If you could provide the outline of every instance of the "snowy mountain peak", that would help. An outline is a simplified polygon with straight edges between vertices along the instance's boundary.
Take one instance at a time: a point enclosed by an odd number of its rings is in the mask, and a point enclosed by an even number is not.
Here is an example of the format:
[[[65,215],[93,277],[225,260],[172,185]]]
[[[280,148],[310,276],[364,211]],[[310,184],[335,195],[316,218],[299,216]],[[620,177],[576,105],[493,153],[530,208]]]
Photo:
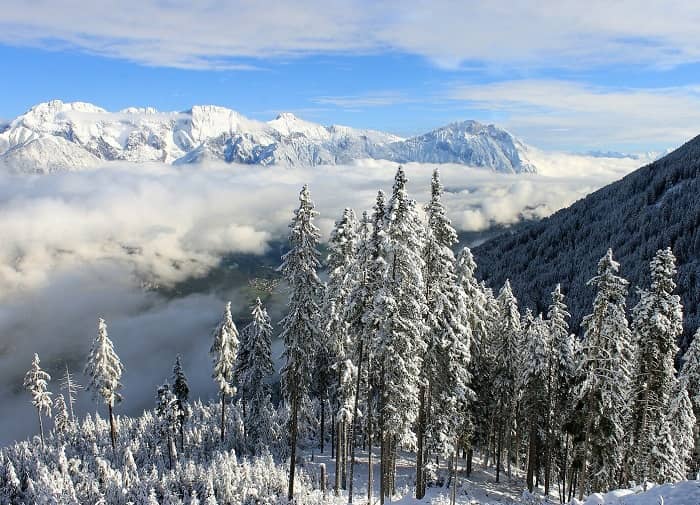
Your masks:
[[[0,166],[12,171],[35,172],[77,169],[96,165],[105,161],[124,160],[133,162],[198,163],[207,160],[266,165],[278,164],[300,165],[346,164],[361,159],[382,159],[400,162],[451,163],[487,167],[495,171],[511,173],[531,172],[536,169],[527,159],[525,145],[507,132],[492,125],[484,125],[476,121],[457,122],[416,137],[405,139],[388,133],[337,125],[325,126],[304,120],[289,112],[279,113],[275,119],[265,122],[251,119],[232,109],[214,105],[196,105],[184,112],[161,112],[151,107],[131,107],[113,113],[89,103],[53,100],[35,106],[0,130]]]

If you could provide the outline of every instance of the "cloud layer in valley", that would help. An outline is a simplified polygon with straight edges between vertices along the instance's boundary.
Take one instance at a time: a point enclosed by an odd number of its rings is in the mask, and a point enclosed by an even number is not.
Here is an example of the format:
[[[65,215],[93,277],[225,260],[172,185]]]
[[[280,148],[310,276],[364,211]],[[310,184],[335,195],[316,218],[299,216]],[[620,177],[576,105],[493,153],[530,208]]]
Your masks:
[[[207,355],[211,328],[216,324],[225,300],[232,298],[238,317],[245,319],[251,295],[238,285],[181,296],[167,296],[142,288],[144,282],[168,287],[208,272],[228,253],[277,254],[269,249],[275,240],[284,239],[300,187],[308,183],[320,214],[318,223],[325,238],[346,205],[361,211],[370,207],[378,189],[390,191],[396,164],[369,160],[355,165],[302,169],[217,164],[193,167],[112,164],[100,169],[43,176],[0,176],[0,315],[0,398],[3,408],[0,442],[33,434],[35,428],[24,420],[33,415],[29,398],[21,389],[21,379],[35,351],[55,376],[66,361],[79,371],[95,332],[97,316],[106,317],[116,347],[125,364],[125,403],[121,412],[135,412],[152,404],[155,387],[169,376],[175,353],[183,353],[195,396],[209,397],[214,392]],[[462,166],[441,166],[449,216],[460,230],[472,231],[549,214],[638,166],[636,159],[608,160],[540,154],[535,160],[545,175],[510,176]],[[432,165],[408,164],[409,193],[421,203],[427,201]],[[275,322],[279,320],[283,296],[277,296],[271,311]],[[81,413],[94,408],[85,393],[80,406]]]

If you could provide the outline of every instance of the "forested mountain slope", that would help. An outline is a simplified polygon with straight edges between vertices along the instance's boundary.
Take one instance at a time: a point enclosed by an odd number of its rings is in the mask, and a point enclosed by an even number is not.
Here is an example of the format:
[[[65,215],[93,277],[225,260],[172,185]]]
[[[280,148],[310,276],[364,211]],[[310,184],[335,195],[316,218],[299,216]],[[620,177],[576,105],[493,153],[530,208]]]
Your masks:
[[[540,311],[545,310],[549,296],[556,283],[561,282],[572,311],[574,329],[578,328],[582,317],[590,311],[594,290],[585,284],[594,274],[598,259],[611,247],[617,260],[621,263],[621,274],[631,282],[629,308],[637,301],[636,287],[646,287],[649,282],[649,262],[658,248],[670,246],[678,261],[678,292],[682,297],[685,312],[683,340],[680,345],[685,348],[693,331],[700,325],[700,289],[697,282],[700,272],[700,135],[661,159],[636,171],[543,220],[523,226],[514,233],[501,235],[474,249],[481,276],[493,287],[498,287],[509,277],[520,303]]]

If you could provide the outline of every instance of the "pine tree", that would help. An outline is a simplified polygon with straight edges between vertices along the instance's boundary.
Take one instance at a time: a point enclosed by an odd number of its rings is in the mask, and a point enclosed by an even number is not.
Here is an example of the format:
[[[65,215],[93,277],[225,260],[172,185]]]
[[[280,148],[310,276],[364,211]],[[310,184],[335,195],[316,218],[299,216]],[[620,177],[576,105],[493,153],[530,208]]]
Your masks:
[[[53,403],[51,397],[52,393],[48,392],[48,383],[51,379],[50,375],[41,369],[39,356],[35,353],[33,358],[31,367],[25,375],[23,387],[28,390],[32,397],[32,404],[37,410],[39,420],[40,432],[42,446],[44,446],[44,434],[42,417],[42,413],[50,418],[53,410],[51,410]]]
[[[61,434],[66,433],[71,421],[68,412],[64,397],[61,393],[56,398],[54,405],[55,414],[54,417],[54,425],[56,433]]]
[[[181,358],[178,354],[173,369],[173,379],[172,391],[176,399],[177,405],[178,424],[180,432],[181,450],[184,450],[184,425],[190,414],[189,399],[189,387],[186,375],[184,373],[181,363]]]
[[[569,459],[568,449],[569,445],[569,434],[564,432],[564,426],[573,412],[574,404],[573,391],[578,364],[576,354],[577,342],[575,336],[570,333],[568,321],[570,317],[560,285],[556,284],[555,290],[551,293],[552,301],[548,309],[547,317],[550,335],[550,363],[551,369],[549,386],[550,394],[550,417],[546,461],[546,481],[549,485],[549,474],[555,462],[559,469],[559,474],[562,485],[562,502],[565,501],[564,494],[566,487],[567,470]],[[552,462],[552,451],[557,457]]]
[[[345,208],[341,219],[337,220],[330,236],[327,261],[328,279],[322,310],[325,318],[324,341],[319,347],[316,358],[314,388],[322,403],[322,413],[325,414],[323,403],[329,396],[329,390],[333,384],[333,403],[336,408],[335,417],[339,448],[346,448],[347,441],[345,436],[353,426],[354,374],[357,364],[353,362],[354,345],[347,320],[346,301],[352,288],[351,266],[356,262],[357,236],[357,221],[353,209]],[[346,474],[346,458],[336,458],[337,469],[335,474],[339,477]],[[322,415],[322,425],[326,422]]]
[[[674,360],[678,350],[676,342],[682,331],[682,308],[679,295],[672,294],[676,286],[674,278],[676,274],[675,258],[669,248],[657,252],[651,263],[651,288],[640,292],[640,302],[634,307],[632,328],[637,342],[637,350],[632,412],[632,427],[630,447],[634,464],[632,469],[635,480],[644,483],[648,479],[658,482],[666,482],[673,479],[673,462],[667,463],[666,459],[672,460],[673,448],[668,446],[671,430],[668,415],[675,378]]]
[[[507,465],[510,470],[512,447],[512,434],[514,429],[516,405],[519,396],[518,385],[518,377],[522,359],[522,328],[517,301],[513,293],[509,280],[506,280],[497,298],[499,314],[496,324],[496,337],[498,341],[494,343],[496,354],[494,384],[497,416],[504,420],[499,425],[497,440],[496,467],[496,482],[499,481],[501,465],[502,447],[504,436],[507,450]]]
[[[579,488],[580,500],[587,490],[606,491],[616,486],[621,475],[624,446],[624,428],[626,424],[627,401],[630,391],[631,363],[628,356],[631,348],[631,333],[629,329],[625,311],[628,282],[617,275],[619,266],[609,249],[598,265],[597,275],[587,283],[597,289],[592,313],[583,318],[584,338],[584,356],[581,365],[581,372],[584,379],[579,392],[579,397],[585,417],[582,474]]]
[[[176,455],[176,450],[174,444],[174,440],[175,434],[178,430],[178,425],[181,418],[178,399],[175,395],[170,384],[165,383],[157,389],[157,404],[156,411],[159,421],[159,428],[161,436],[165,436],[168,453],[169,467],[172,471],[173,465],[173,460]]]
[[[377,409],[377,395],[379,380],[379,374],[376,365],[377,335],[380,321],[374,312],[374,297],[380,288],[385,268],[385,263],[381,256],[382,234],[386,212],[384,192],[379,190],[371,216],[365,211],[359,229],[356,259],[350,271],[352,289],[349,294],[345,309],[348,330],[357,346],[358,354],[363,354],[364,372],[357,373],[357,380],[364,380],[365,427],[368,446],[368,501],[372,502],[373,486],[373,465],[371,448],[373,443],[375,417],[374,413]],[[351,456],[350,477],[351,486],[353,481],[354,460]],[[358,381],[355,389],[358,396],[361,392],[361,387]]]
[[[439,179],[439,172],[435,169],[431,184],[431,199],[426,208],[428,223],[423,251],[425,292],[427,305],[425,338],[427,347],[422,369],[422,381],[417,429],[418,449],[416,461],[416,498],[424,498],[426,482],[424,468],[426,457],[426,436],[430,433],[432,449],[446,456],[452,456],[457,449],[458,431],[462,428],[467,410],[466,405],[471,396],[469,371],[471,330],[468,320],[463,317],[467,306],[466,295],[457,283],[455,268],[455,257],[452,248],[457,241],[457,235],[448,218],[442,200],[443,189]]]
[[[281,336],[285,346],[284,357],[286,361],[281,373],[283,391],[286,399],[291,404],[290,435],[291,452],[288,499],[293,501],[297,438],[299,429],[299,414],[301,406],[307,402],[314,362],[314,353],[320,334],[318,321],[319,303],[323,288],[316,272],[320,265],[317,247],[319,240],[319,230],[312,222],[317,213],[311,200],[308,188],[305,184],[299,197],[300,204],[291,222],[289,239],[291,248],[283,257],[280,269],[291,290],[288,305],[288,313],[281,322],[283,328]]]
[[[673,442],[673,446],[676,458],[675,463],[671,477],[673,481],[686,479],[688,469],[695,470],[690,464],[692,460],[693,454],[695,447],[695,441],[694,437],[697,426],[697,419],[694,414],[691,402],[686,389],[684,381],[676,379],[672,393],[668,416]]]
[[[234,375],[234,369],[236,362],[239,343],[239,335],[231,313],[231,302],[226,302],[224,313],[220,322],[214,332],[214,341],[210,350],[210,354],[213,361],[213,373],[212,377],[218,386],[221,400],[221,411],[220,434],[221,443],[224,441],[225,433],[225,421],[226,397],[235,394],[236,389],[233,385]]]
[[[551,349],[549,328],[541,315],[527,324],[527,331],[525,335],[525,356],[521,382],[523,386],[523,401],[526,405],[525,412],[529,427],[528,450],[527,485],[529,491],[532,492],[534,488],[533,478],[535,474],[535,468],[539,466],[537,456],[542,453],[547,441],[548,429],[549,398],[548,398],[550,378],[550,353]]]
[[[691,342],[682,359],[683,364],[679,375],[680,387],[686,391],[692,406],[696,420],[700,421],[700,328],[695,334]],[[696,424],[693,431],[695,438],[695,447],[692,470],[696,472],[700,471],[700,426]]]
[[[122,386],[120,380],[124,368],[114,349],[112,341],[108,338],[107,326],[103,318],[98,318],[98,333],[92,345],[85,368],[84,373],[89,379],[89,384],[86,389],[92,391],[96,399],[100,399],[107,405],[110,422],[110,433],[113,452],[116,451],[116,430],[113,411],[114,405],[122,400],[122,396],[118,392]]]
[[[78,392],[84,389],[82,385],[79,384],[69,370],[67,362],[66,364],[64,376],[62,378],[60,384],[60,389],[66,392],[67,400],[68,400],[67,404],[69,408],[71,420],[75,421],[74,406]]]
[[[412,437],[411,428],[415,421],[419,403],[420,377],[423,358],[426,348],[423,336],[425,329],[424,318],[427,310],[423,274],[424,264],[421,257],[422,245],[422,225],[419,221],[415,202],[408,197],[406,190],[407,180],[402,167],[398,168],[395,178],[392,197],[389,201],[382,231],[381,257],[384,263],[384,272],[380,289],[374,300],[375,320],[379,321],[376,356],[381,375],[379,387],[380,404],[380,428],[382,435],[382,501],[394,493],[394,464],[399,440]]]

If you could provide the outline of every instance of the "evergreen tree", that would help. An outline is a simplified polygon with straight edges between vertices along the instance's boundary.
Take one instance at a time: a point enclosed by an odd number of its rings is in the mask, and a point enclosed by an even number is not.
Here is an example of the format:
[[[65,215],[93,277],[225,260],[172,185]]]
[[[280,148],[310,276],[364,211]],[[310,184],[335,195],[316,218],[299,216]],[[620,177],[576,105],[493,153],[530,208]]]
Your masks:
[[[676,380],[673,388],[668,416],[673,442],[673,446],[676,458],[671,478],[674,481],[687,479],[687,470],[696,471],[696,467],[691,464],[693,459],[693,453],[695,449],[695,441],[694,437],[697,426],[697,419],[693,411],[692,405],[683,381]]]
[[[157,390],[157,404],[156,411],[159,421],[159,429],[161,436],[165,436],[168,453],[169,469],[173,469],[173,460],[176,456],[176,450],[174,444],[174,440],[175,434],[178,430],[181,416],[178,399],[175,395],[171,386],[167,383],[160,386]]]
[[[239,341],[238,339],[239,335],[231,313],[231,303],[229,300],[226,304],[224,313],[220,322],[214,332],[214,341],[210,350],[213,362],[213,373],[212,377],[219,387],[219,392],[221,399],[221,411],[220,438],[223,443],[225,435],[225,423],[226,397],[235,394],[236,389],[233,385],[234,375],[234,368],[236,363]]]
[[[528,449],[527,486],[531,493],[534,488],[533,478],[542,461],[539,457],[542,453],[545,446],[548,433],[547,418],[549,412],[548,397],[550,377],[550,336],[547,324],[540,315],[531,322],[528,322],[525,337],[525,356],[521,382],[523,386],[523,401],[525,405],[525,413],[529,428]]]
[[[640,302],[634,307],[632,328],[637,344],[636,368],[633,393],[631,447],[633,465],[632,470],[635,481],[644,483],[648,479],[661,483],[674,478],[673,445],[669,446],[671,429],[668,415],[675,379],[674,360],[678,350],[676,342],[682,331],[682,309],[679,296],[672,293],[676,286],[674,278],[676,274],[675,259],[669,248],[657,252],[651,263],[651,288],[640,292]]]
[[[679,375],[680,387],[685,390],[690,400],[695,418],[700,422],[700,328],[695,334],[691,342],[682,359],[683,364]],[[700,471],[700,423],[696,423],[693,430],[695,441],[694,457],[692,459],[693,463],[691,466],[692,470],[696,472]]]
[[[44,434],[42,417],[42,413],[50,418],[53,410],[51,410],[53,403],[51,397],[52,393],[48,392],[48,383],[51,379],[50,375],[41,369],[39,355],[35,353],[33,358],[31,367],[25,375],[23,387],[32,395],[32,404],[37,410],[39,421],[41,441],[44,446]]]
[[[178,354],[173,369],[173,379],[172,391],[175,397],[177,410],[178,424],[180,432],[181,450],[184,450],[184,424],[189,415],[191,410],[189,404],[189,387],[186,375],[184,373],[181,363],[181,359]]]
[[[558,466],[560,480],[562,484],[562,502],[565,501],[564,497],[569,459],[569,434],[565,432],[565,426],[573,411],[575,405],[573,393],[578,365],[576,353],[577,343],[575,336],[569,332],[569,323],[570,315],[564,301],[565,297],[561,290],[561,286],[557,284],[551,295],[552,300],[548,310],[547,317],[549,328],[551,349],[550,354],[549,409],[550,420],[548,436],[546,462],[546,483],[549,484],[549,474],[553,466]],[[551,453],[556,454],[553,462]]]
[[[421,367],[426,346],[423,336],[425,329],[424,318],[427,310],[423,274],[424,263],[421,257],[422,245],[422,225],[419,221],[415,202],[408,197],[406,190],[407,177],[400,166],[395,177],[392,196],[388,203],[382,231],[381,257],[385,265],[381,286],[374,300],[375,319],[378,323],[376,359],[381,371],[379,394],[381,399],[380,412],[380,428],[382,435],[382,482],[382,501],[393,494],[396,451],[400,440],[409,440],[413,439],[411,430],[418,411]]]
[[[85,368],[84,374],[89,378],[88,390],[92,391],[96,399],[100,398],[108,408],[112,449],[116,451],[116,430],[113,411],[114,404],[121,401],[122,397],[118,392],[122,386],[120,380],[124,368],[114,349],[112,341],[108,338],[107,326],[103,318],[98,318],[98,333],[92,345]]]
[[[246,360],[240,364],[238,379],[243,398],[251,400],[257,397],[263,398],[270,393],[269,381],[274,372],[271,354],[271,342],[273,330],[270,318],[260,299],[258,297],[251,309],[252,320],[246,327],[244,331],[248,342],[248,349],[246,353]]]
[[[443,189],[439,179],[439,172],[435,169],[431,183],[431,199],[426,208],[428,222],[423,250],[425,291],[427,307],[426,318],[426,353],[423,361],[417,431],[418,452],[416,459],[416,498],[421,499],[425,494],[426,478],[423,470],[427,455],[426,438],[429,432],[432,449],[450,457],[457,449],[458,432],[463,426],[467,410],[466,403],[471,396],[469,371],[471,330],[468,320],[463,317],[467,305],[466,295],[457,283],[455,268],[455,258],[452,248],[457,241],[457,235],[448,218],[442,200]]]
[[[322,403],[322,425],[325,424],[325,411],[323,402],[329,397],[329,388],[333,385],[333,403],[336,407],[335,418],[336,422],[337,446],[342,449],[346,449],[348,428],[352,429],[354,390],[355,385],[354,374],[357,357],[353,356],[355,349],[347,319],[346,301],[352,288],[351,268],[356,260],[357,236],[357,222],[353,209],[346,208],[332,231],[328,245],[327,267],[328,271],[328,281],[323,304],[323,312],[325,320],[325,339],[317,352],[314,388]],[[336,460],[337,466],[336,475],[340,477],[345,474],[345,456]],[[340,450],[344,455],[348,450]]]
[[[314,360],[314,353],[320,334],[318,321],[319,303],[323,288],[317,274],[320,265],[317,247],[319,240],[319,230],[312,222],[317,213],[311,200],[308,188],[305,184],[299,197],[300,204],[291,222],[289,239],[291,248],[283,257],[280,269],[290,288],[290,295],[288,305],[288,313],[281,323],[283,328],[281,336],[285,346],[284,357],[286,361],[281,373],[283,392],[291,407],[290,432],[290,443],[291,451],[288,498],[291,502],[294,496],[294,481],[296,462],[296,449],[299,424],[299,414],[301,406],[308,402],[308,397]]]
[[[583,318],[584,338],[584,355],[580,368],[584,379],[579,392],[579,398],[585,416],[582,475],[579,487],[579,498],[582,499],[584,492],[591,490],[604,491],[616,487],[622,470],[624,443],[624,429],[626,425],[627,399],[630,391],[631,364],[628,358],[631,345],[631,333],[629,329],[625,311],[628,282],[617,275],[619,266],[609,249],[598,265],[597,275],[587,283],[597,289],[592,313]]]
[[[70,424],[71,420],[69,416],[67,408],[63,394],[59,394],[56,398],[54,405],[55,414],[54,417],[54,425],[56,433],[60,434],[64,434],[67,430]]]
[[[374,311],[374,297],[380,288],[385,268],[385,263],[381,256],[382,234],[386,210],[384,193],[380,190],[377,195],[372,214],[364,213],[358,233],[356,260],[352,266],[350,274],[352,287],[345,308],[348,330],[357,346],[358,354],[363,354],[364,372],[358,371],[357,380],[364,380],[365,420],[366,437],[369,446],[368,457],[368,501],[372,502],[373,486],[373,465],[371,449],[373,442],[375,417],[374,413],[377,409],[377,395],[380,373],[376,366],[377,334],[380,322]],[[351,487],[353,482],[354,460],[351,454],[350,477]],[[360,395],[360,386],[358,381],[355,388],[356,395]]]
[[[522,326],[517,301],[512,291],[510,283],[507,279],[497,297],[497,302],[499,314],[495,325],[497,342],[494,343],[496,355],[494,383],[493,383],[497,414],[503,421],[499,423],[497,439],[496,468],[496,481],[499,481],[501,466],[502,446],[505,441],[507,452],[507,464],[510,469],[512,445],[512,437],[516,419],[515,413],[519,395],[518,384],[519,373],[522,360]]]

